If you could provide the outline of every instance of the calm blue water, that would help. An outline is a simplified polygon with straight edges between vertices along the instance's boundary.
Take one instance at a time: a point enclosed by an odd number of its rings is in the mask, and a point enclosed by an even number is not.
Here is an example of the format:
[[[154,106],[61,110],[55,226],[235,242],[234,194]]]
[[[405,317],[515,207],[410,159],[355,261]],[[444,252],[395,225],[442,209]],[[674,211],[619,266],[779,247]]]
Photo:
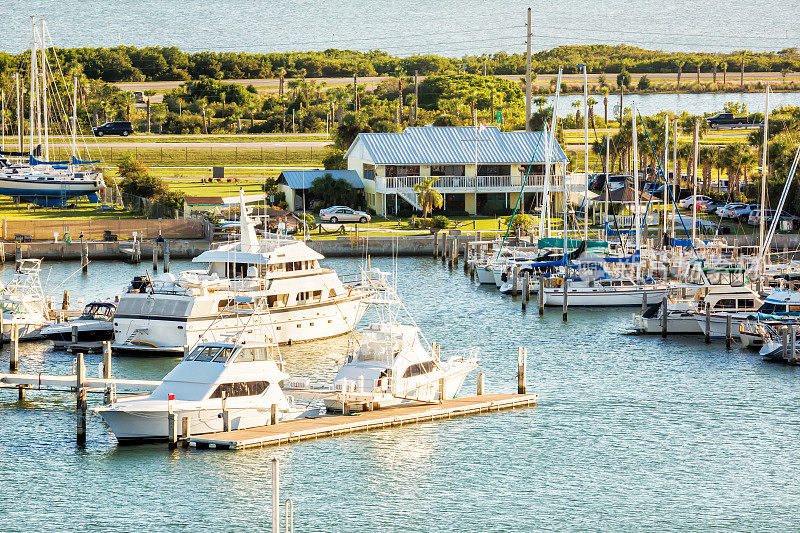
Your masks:
[[[605,2],[525,0],[510,0],[503,2],[441,0],[437,2],[418,0],[391,2],[376,0],[280,0],[258,3],[247,0],[189,0],[177,5],[167,0],[67,0],[55,3],[49,0],[10,0],[0,3],[0,19],[5,24],[1,49],[15,52],[30,47],[29,15],[46,16],[55,42],[61,46],[166,45],[188,50],[246,51],[255,52],[341,48],[361,50],[379,49],[403,56],[419,53],[433,53],[457,57],[465,53],[524,52],[526,8],[533,8],[535,50],[570,44],[627,44],[654,49],[694,51],[777,50],[799,45],[796,22],[800,17],[800,3],[777,0],[730,0],[723,3],[713,0],[677,0],[669,3],[658,0],[610,0]]]
[[[800,525],[797,477],[799,370],[766,363],[753,354],[687,339],[640,338],[621,334],[634,311],[572,311],[566,325],[558,312],[522,314],[519,304],[493,290],[472,285],[459,269],[451,273],[429,258],[400,259],[399,284],[407,305],[429,337],[449,348],[480,346],[488,391],[507,392],[515,389],[516,345],[529,347],[529,388],[541,396],[539,407],[242,452],[182,450],[170,453],[164,445],[119,448],[99,417],[90,416],[88,448],[79,451],[74,444],[74,395],[30,392],[24,405],[16,403],[16,390],[0,391],[0,530],[175,531],[193,529],[216,531],[268,530],[270,517],[270,458],[279,457],[283,465],[282,497],[294,498],[296,531],[530,531],[546,529],[617,530],[796,530]],[[284,349],[290,372],[323,380],[332,377],[344,338]],[[77,276],[65,283],[72,295],[113,296],[138,269],[123,264],[93,263],[89,278]],[[69,371],[72,358],[45,345],[26,345],[22,371]],[[160,378],[175,361],[115,359],[115,376]],[[50,287],[76,269],[77,263],[53,264]],[[355,260],[326,261],[342,273],[358,269]],[[88,356],[89,373],[96,375],[99,356]],[[390,270],[390,260],[376,259],[374,265]],[[473,393],[476,382],[472,378],[462,392]],[[3,353],[0,368],[7,368],[8,355]]]

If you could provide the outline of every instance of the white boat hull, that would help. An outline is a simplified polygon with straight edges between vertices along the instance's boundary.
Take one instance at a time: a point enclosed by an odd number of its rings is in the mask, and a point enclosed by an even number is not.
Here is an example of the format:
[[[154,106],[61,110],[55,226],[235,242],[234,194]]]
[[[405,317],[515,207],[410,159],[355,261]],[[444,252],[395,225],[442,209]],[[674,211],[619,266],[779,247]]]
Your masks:
[[[671,314],[667,316],[667,334],[701,334],[703,333],[693,315],[684,313],[679,314]],[[660,334],[662,331],[661,317],[645,318],[640,315],[634,315],[633,320],[635,330],[641,333],[654,334]]]
[[[576,290],[568,289],[567,296],[567,302],[569,306],[630,306],[641,305],[646,294],[646,301],[648,305],[662,301],[667,292],[667,288],[636,288],[620,290],[606,290],[598,288],[595,289],[584,289]],[[563,289],[545,289],[545,306],[562,306],[564,299]]]

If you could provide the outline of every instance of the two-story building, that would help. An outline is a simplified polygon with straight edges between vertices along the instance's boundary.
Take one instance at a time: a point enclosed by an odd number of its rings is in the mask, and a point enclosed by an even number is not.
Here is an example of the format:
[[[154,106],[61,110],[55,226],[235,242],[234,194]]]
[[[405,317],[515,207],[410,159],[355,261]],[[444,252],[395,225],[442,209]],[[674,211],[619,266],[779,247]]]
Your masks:
[[[360,133],[345,154],[349,170],[355,171],[362,180],[368,205],[381,215],[396,213],[406,202],[419,210],[414,185],[433,176],[438,177],[433,186],[443,195],[446,209],[466,212],[473,215],[488,211],[493,207],[513,207],[522,191],[526,203],[534,199],[539,206],[544,187],[548,133],[522,131],[504,132],[495,127],[409,127],[399,133]],[[554,193],[562,193],[566,171],[567,159],[560,145],[554,142],[549,190]]]

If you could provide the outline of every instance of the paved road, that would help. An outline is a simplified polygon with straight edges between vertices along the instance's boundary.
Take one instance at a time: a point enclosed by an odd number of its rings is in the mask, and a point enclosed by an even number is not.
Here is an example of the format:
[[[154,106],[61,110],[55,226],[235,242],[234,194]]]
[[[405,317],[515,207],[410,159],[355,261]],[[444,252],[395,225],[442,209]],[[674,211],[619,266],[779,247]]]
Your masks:
[[[115,84],[124,90],[135,91],[154,90],[162,92],[174,89],[180,86],[184,82],[178,81],[155,81],[153,82],[124,82]],[[221,80],[230,83],[246,85],[251,84],[261,92],[278,92],[279,79],[241,79],[239,80]],[[744,76],[746,81],[771,80],[783,80],[782,74],[778,72],[746,72]],[[319,83],[324,82],[329,87],[352,84],[352,78],[336,77],[338,78],[306,78]],[[358,83],[370,89],[391,78],[384,76],[382,77],[358,77]],[[678,78],[676,72],[668,73],[646,73],[651,80],[661,80],[674,81]],[[547,86],[556,73],[542,73],[537,75],[533,85],[540,86]],[[696,73],[690,66],[685,68],[681,79],[682,83],[692,83],[697,81]],[[581,83],[583,79],[582,74],[563,74],[562,81],[568,83]],[[727,70],[727,83],[732,84],[738,84],[741,74],[735,70]],[[608,85],[616,86],[616,74],[610,73],[606,75]],[[525,75],[503,75],[499,77],[514,81],[520,81]],[[701,72],[701,81],[708,82],[712,80],[713,75],[709,72]],[[589,74],[589,83],[598,83],[599,74]],[[790,73],[785,80],[795,80],[800,79],[800,73]],[[632,82],[634,83],[643,75],[632,73]],[[718,82],[722,82],[723,71],[719,70],[717,77]],[[154,95],[152,102],[161,101],[162,96]],[[423,80],[425,76],[420,76],[419,81]]]
[[[114,148],[125,149],[207,149],[213,148],[218,149],[262,149],[321,150],[330,145],[330,141],[299,141],[295,142],[285,141],[239,142],[138,142],[134,141],[116,142],[106,142],[100,141],[94,142],[90,140],[87,144],[89,148],[110,149]],[[63,148],[68,148],[72,145],[66,143],[51,143],[50,147]]]

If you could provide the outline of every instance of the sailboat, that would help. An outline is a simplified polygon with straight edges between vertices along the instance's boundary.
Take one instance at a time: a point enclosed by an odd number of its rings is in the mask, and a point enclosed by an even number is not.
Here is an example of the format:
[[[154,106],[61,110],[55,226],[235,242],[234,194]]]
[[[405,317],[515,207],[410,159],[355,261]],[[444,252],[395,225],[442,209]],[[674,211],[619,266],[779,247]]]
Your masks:
[[[73,79],[72,113],[71,124],[64,127],[71,137],[71,156],[69,160],[50,161],[50,116],[59,117],[64,115],[63,105],[56,84],[52,84],[54,92],[52,111],[48,97],[49,80],[54,78],[46,53],[45,38],[47,31],[45,20],[41,20],[41,30],[37,30],[36,20],[31,16],[33,37],[30,70],[30,131],[28,152],[23,151],[22,128],[22,109],[20,91],[17,89],[17,102],[19,151],[0,151],[0,195],[11,196],[43,206],[64,206],[71,199],[81,196],[87,196],[91,202],[99,202],[98,191],[105,188],[102,172],[91,165],[100,162],[80,160],[77,143],[77,78]]]

